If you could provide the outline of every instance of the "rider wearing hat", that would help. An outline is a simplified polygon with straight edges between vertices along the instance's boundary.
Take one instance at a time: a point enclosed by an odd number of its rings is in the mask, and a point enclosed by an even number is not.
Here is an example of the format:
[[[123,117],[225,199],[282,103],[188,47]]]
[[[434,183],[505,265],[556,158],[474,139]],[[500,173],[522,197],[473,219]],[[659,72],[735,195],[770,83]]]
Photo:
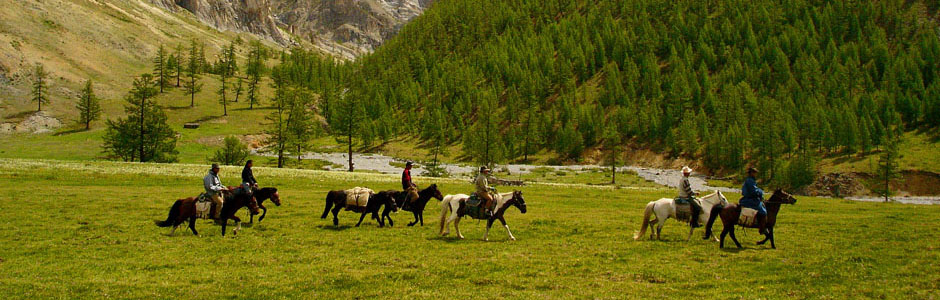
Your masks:
[[[215,205],[216,209],[213,216],[217,221],[220,217],[220,215],[224,202],[223,192],[226,191],[226,187],[222,185],[218,175],[220,171],[220,168],[218,164],[213,163],[208,173],[203,180],[206,193]]]
[[[678,199],[688,201],[691,206],[690,226],[694,228],[702,226],[699,223],[699,216],[702,212],[702,208],[695,199],[696,194],[693,190],[689,181],[689,177],[693,170],[687,166],[682,167],[682,176],[678,188]]]
[[[413,161],[408,161],[405,166],[405,168],[402,173],[401,182],[403,191],[405,191],[408,195],[404,202],[403,207],[407,207],[411,202],[416,200],[418,197],[416,184],[413,183],[411,175],[411,170],[413,166]]]
[[[487,215],[492,217],[493,213],[490,208],[493,198],[491,192],[496,190],[488,185],[487,176],[489,173],[489,169],[485,166],[481,166],[479,174],[474,181],[476,188],[476,192],[477,196],[484,200],[482,204],[485,209]]]
[[[742,187],[742,197],[739,203],[739,205],[757,210],[758,214],[757,221],[760,234],[765,234],[765,228],[767,211],[763,203],[763,190],[757,187],[756,177],[758,170],[752,167],[747,170],[747,176]]]

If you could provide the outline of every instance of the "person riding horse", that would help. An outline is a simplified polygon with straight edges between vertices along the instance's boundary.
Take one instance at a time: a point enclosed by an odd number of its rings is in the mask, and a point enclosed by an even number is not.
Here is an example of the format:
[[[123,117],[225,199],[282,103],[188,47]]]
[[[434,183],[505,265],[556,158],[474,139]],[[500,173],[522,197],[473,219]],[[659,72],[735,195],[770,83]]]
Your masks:
[[[224,203],[224,197],[223,193],[227,191],[226,187],[222,185],[218,175],[220,171],[219,165],[214,163],[213,163],[207,175],[203,178],[204,186],[207,195],[216,206],[213,217],[214,219],[219,220],[221,211]]]
[[[682,171],[683,176],[680,180],[678,187],[678,194],[677,201],[684,201],[690,203],[691,207],[691,215],[689,223],[692,228],[701,227],[698,221],[699,216],[702,212],[701,206],[695,198],[696,194],[693,190],[689,181],[689,177],[693,170],[687,166],[683,166]]]
[[[258,188],[258,184],[253,174],[252,168],[253,166],[253,161],[248,159],[242,172],[241,176],[243,184],[247,184],[250,188]]]
[[[767,211],[763,203],[763,190],[757,187],[756,175],[758,174],[758,170],[752,167],[747,170],[747,176],[742,187],[742,197],[738,204],[741,206],[757,210],[758,214],[756,221],[757,221],[760,234],[766,234],[765,226],[766,224]]]
[[[409,207],[413,201],[417,200],[419,196],[417,192],[417,186],[412,180],[411,174],[411,170],[413,165],[413,161],[408,161],[405,166],[405,168],[402,173],[401,182],[402,186],[402,190],[407,193],[407,196],[403,203],[402,207]]]
[[[476,188],[476,195],[483,200],[482,206],[485,210],[486,215],[491,217],[493,215],[493,211],[490,208],[493,202],[493,198],[491,194],[496,192],[495,188],[493,188],[488,185],[487,176],[489,173],[489,169],[485,166],[481,166],[479,174],[474,181]]]

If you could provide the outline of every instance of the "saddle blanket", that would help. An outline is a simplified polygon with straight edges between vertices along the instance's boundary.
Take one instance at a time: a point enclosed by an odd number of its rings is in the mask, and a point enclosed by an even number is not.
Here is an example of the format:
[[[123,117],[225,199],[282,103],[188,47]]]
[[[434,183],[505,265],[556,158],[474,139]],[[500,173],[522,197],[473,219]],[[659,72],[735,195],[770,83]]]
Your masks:
[[[345,190],[346,196],[347,196],[346,203],[347,206],[359,206],[363,207],[367,206],[369,199],[374,193],[374,191],[370,189],[361,187],[356,187],[351,189]]]
[[[467,206],[470,207],[477,207],[482,203],[482,199],[477,195],[474,193],[475,194],[471,194],[469,198],[466,202]]]
[[[676,201],[675,205],[676,209],[676,219],[680,221],[689,221],[691,217],[691,206],[692,205],[687,202],[683,204],[679,203],[679,201]]]
[[[742,207],[738,222],[739,225],[747,227],[751,227],[755,224],[758,211],[750,208]]]

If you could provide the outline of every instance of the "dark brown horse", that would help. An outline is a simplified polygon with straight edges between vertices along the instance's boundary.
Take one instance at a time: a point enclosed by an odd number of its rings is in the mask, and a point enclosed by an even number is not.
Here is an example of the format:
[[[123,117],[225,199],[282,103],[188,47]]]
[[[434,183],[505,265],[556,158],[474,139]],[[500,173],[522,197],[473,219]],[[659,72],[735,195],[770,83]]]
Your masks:
[[[262,214],[259,218],[259,223],[264,219],[266,215],[267,209],[263,204],[264,201],[269,199],[277,206],[281,206],[281,200],[277,188],[271,187],[264,188],[258,189],[253,190],[253,195],[257,201],[258,207],[262,210]],[[250,214],[250,222],[248,223],[253,223],[253,218],[255,214]]]
[[[705,239],[708,239],[712,233],[712,227],[717,215],[720,216],[723,224],[723,230],[720,236],[720,248],[723,248],[723,243],[726,235],[730,234],[732,239],[738,248],[742,248],[735,235],[734,228],[738,223],[741,211],[741,207],[737,204],[732,203],[724,207],[718,206],[713,207],[708,221],[706,225]],[[777,189],[769,199],[764,202],[767,212],[765,228],[767,232],[764,239],[756,244],[761,245],[770,240],[772,249],[776,249],[774,238],[774,226],[776,222],[778,214],[781,208],[782,204],[795,204],[797,200],[791,195],[781,190]],[[746,228],[757,228],[757,221],[755,224]]]
[[[237,234],[241,227],[241,220],[234,214],[241,208],[247,206],[250,210],[251,215],[258,214],[259,209],[255,198],[248,194],[244,193],[233,193],[225,197],[224,204],[220,213],[222,229],[222,236],[224,236],[228,219],[233,219],[237,227],[233,230],[233,234]],[[172,235],[182,222],[187,219],[189,220],[189,227],[195,236],[198,234],[195,228],[196,214],[196,197],[192,197],[176,200],[170,210],[167,219],[157,224],[160,227],[167,227],[174,226],[169,235]]]
[[[418,198],[412,202],[405,205],[406,200],[408,193],[404,191],[400,192],[396,195],[396,202],[400,209],[412,212],[414,216],[414,221],[406,225],[413,226],[418,223],[423,227],[423,211],[425,210],[427,202],[432,198],[436,198],[440,201],[444,199],[436,184],[433,184],[428,187],[418,192]]]
[[[384,227],[384,221],[387,217],[390,226],[393,226],[393,222],[389,215],[390,212],[397,212],[397,207],[395,203],[395,196],[399,191],[384,191],[372,194],[369,198],[365,207],[359,206],[347,205],[347,195],[345,190],[336,190],[328,192],[326,199],[326,205],[323,213],[320,219],[325,219],[332,210],[334,226],[338,226],[338,212],[344,208],[348,210],[361,213],[360,219],[356,226],[360,226],[366,214],[371,213],[373,219],[377,220],[379,227]],[[381,206],[385,207],[380,218],[378,211]]]

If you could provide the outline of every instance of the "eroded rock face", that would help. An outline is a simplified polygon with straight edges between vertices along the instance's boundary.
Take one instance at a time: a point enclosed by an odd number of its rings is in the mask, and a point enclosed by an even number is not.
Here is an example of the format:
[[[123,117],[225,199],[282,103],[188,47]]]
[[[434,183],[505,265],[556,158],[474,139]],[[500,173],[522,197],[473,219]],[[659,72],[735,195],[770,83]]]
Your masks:
[[[323,50],[345,58],[354,58],[359,55],[370,52],[394,35],[408,21],[423,12],[434,0],[178,0],[152,0],[156,5],[172,11],[186,10],[192,13],[201,21],[220,30],[229,30],[243,32],[250,32],[285,46],[291,46],[296,44],[295,38],[305,39]]]

